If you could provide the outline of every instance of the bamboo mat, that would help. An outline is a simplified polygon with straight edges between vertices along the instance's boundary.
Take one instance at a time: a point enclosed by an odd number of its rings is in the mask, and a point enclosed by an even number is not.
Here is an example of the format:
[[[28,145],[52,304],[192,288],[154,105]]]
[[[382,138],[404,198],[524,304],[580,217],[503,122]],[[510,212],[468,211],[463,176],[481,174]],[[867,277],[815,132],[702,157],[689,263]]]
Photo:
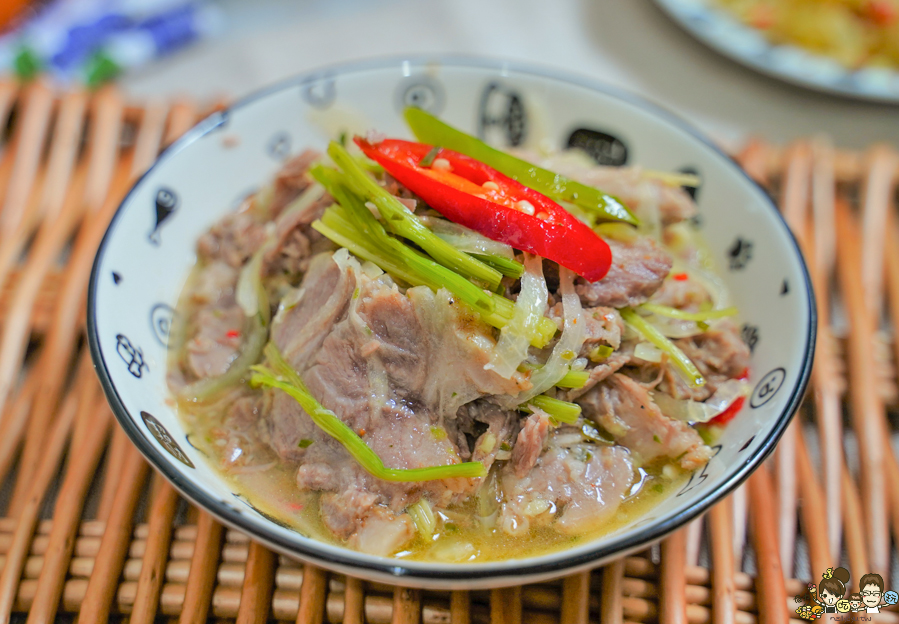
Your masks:
[[[83,332],[86,286],[95,250],[109,220],[132,181],[151,164],[158,151],[208,112],[188,101],[128,106],[117,91],[56,92],[40,82],[24,88],[0,82],[0,494],[0,621],[48,622],[77,612],[80,624],[120,618],[133,622],[218,620],[368,623],[603,623],[778,624],[795,617],[793,597],[830,566],[847,565],[856,579],[868,571],[881,573],[891,589],[899,582],[894,541],[899,542],[899,463],[889,440],[899,427],[887,414],[897,403],[897,342],[891,338],[899,322],[899,235],[895,189],[899,154],[882,145],[858,153],[836,150],[823,136],[780,147],[751,141],[735,158],[774,195],[806,254],[817,293],[820,321],[812,391],[771,459],[726,501],[649,551],[559,581],[491,591],[451,592],[409,590],[335,575],[279,557],[192,507],[151,470],[114,421],[92,370]],[[899,622],[899,613],[886,611],[876,621]]]

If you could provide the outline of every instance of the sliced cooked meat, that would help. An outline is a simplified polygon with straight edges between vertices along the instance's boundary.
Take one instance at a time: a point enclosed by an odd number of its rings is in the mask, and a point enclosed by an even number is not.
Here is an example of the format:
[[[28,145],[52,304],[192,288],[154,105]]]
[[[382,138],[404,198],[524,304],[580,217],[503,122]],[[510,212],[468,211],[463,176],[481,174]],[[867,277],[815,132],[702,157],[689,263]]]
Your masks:
[[[742,339],[738,328],[734,322],[728,319],[717,322],[715,326],[704,332],[689,338],[681,339],[675,342],[697,366],[705,376],[718,375],[731,378],[740,376],[746,369],[749,364],[750,356],[750,350]]]
[[[747,369],[751,355],[748,347],[740,336],[738,327],[733,321],[727,319],[716,322],[715,326],[704,332],[691,337],[674,341],[688,357],[694,362],[706,380],[705,386],[694,388],[687,384],[669,362],[663,365],[662,379],[658,389],[669,394],[675,398],[702,401],[710,397],[721,383],[729,379],[741,376]]]
[[[273,337],[293,366],[299,370],[311,393],[357,433],[388,467],[404,469],[459,463],[470,448],[462,450],[455,420],[460,405],[489,394],[517,393],[524,382],[506,379],[483,368],[494,345],[489,329],[455,302],[447,292],[420,287],[402,293],[388,276],[368,277],[346,253],[336,259],[328,255],[315,257],[290,309],[284,308],[273,325]],[[399,513],[424,494],[434,506],[444,507],[473,493],[479,479],[455,479],[419,483],[389,482],[373,478],[352,460],[345,449],[313,426],[301,408],[275,396],[269,416],[270,446],[285,459],[303,459],[296,481],[301,488],[341,493],[353,487],[377,494],[377,503]],[[509,417],[494,418],[475,446],[474,458],[491,463],[503,441],[511,437]],[[359,516],[353,534],[365,525],[368,516]],[[306,449],[298,448],[300,440],[307,440]]]
[[[245,321],[245,316],[239,307],[233,306],[226,308],[204,308],[199,310],[196,315],[197,332],[187,344],[187,359],[191,372],[199,379],[224,374],[235,359],[239,356],[241,344],[241,334]]]
[[[458,305],[448,291],[442,290],[434,293],[426,287],[415,287],[406,292],[412,302],[424,333],[414,349],[424,352],[422,359],[426,369],[424,386],[421,391],[422,400],[436,413],[446,416],[453,416],[460,406],[485,395],[514,395],[531,387],[526,378],[515,373],[509,380],[484,367],[490,362],[495,343],[492,330],[476,318],[467,307]]]
[[[407,513],[398,515],[382,507],[373,507],[370,514],[363,519],[360,526],[348,540],[348,545],[360,551],[379,556],[387,556],[394,553],[415,536],[415,526]]]
[[[594,421],[615,437],[618,443],[630,449],[640,463],[649,462],[659,457],[668,457],[686,469],[694,469],[706,463],[711,453],[696,431],[687,424],[664,416],[651,399],[646,389],[634,380],[621,374],[614,374],[578,400],[583,409],[584,416]]]
[[[679,309],[690,311],[698,311],[700,306],[711,301],[709,293],[702,284],[693,279],[669,279],[664,281],[662,285],[651,297],[651,302]]]
[[[588,306],[608,306],[617,308],[637,305],[648,300],[661,285],[671,269],[673,259],[650,238],[640,237],[631,242],[623,242],[611,239],[607,240],[612,252],[612,264],[606,276],[597,282],[589,282],[579,277],[576,282],[576,289],[584,304]]]
[[[212,261],[204,266],[197,274],[194,282],[190,284],[191,302],[200,305],[214,304],[224,307],[234,304],[234,291],[240,271],[222,261]]]
[[[191,286],[191,301],[197,306],[190,324],[186,350],[187,373],[198,379],[224,374],[240,352],[242,334],[246,320],[243,312],[237,304],[234,295],[238,274],[238,270],[219,260],[212,260],[199,274]]]
[[[265,224],[249,211],[243,211],[229,214],[200,237],[197,244],[198,257],[206,261],[218,260],[226,263],[232,267],[239,268],[259,249],[266,239],[266,231]]]
[[[519,429],[519,414],[502,408],[488,400],[476,400],[460,407],[454,419],[447,419],[444,424],[454,430],[461,457],[466,460],[479,461],[489,470],[499,453],[508,452],[504,447],[511,448],[515,434]],[[469,452],[469,437],[473,442]]]
[[[551,437],[548,450],[538,458],[534,467],[521,478],[511,464],[503,470],[501,480],[503,499],[498,524],[505,533],[513,535],[525,535],[531,528],[551,525],[558,531],[569,534],[576,534],[599,526],[617,510],[624,494],[634,480],[634,470],[627,449],[620,447],[598,447],[594,445],[580,444],[565,448],[554,445]]]
[[[307,172],[312,164],[321,157],[320,153],[314,150],[308,149],[287,161],[275,177],[274,186],[271,203],[267,210],[273,216],[278,216],[286,206],[295,199],[310,185],[312,181]]]
[[[523,426],[512,449],[511,460],[510,464],[516,477],[522,478],[533,468],[542,452],[550,430],[550,416],[541,410],[536,410],[525,421]]]
[[[352,269],[342,270],[334,261],[331,254],[324,253],[313,257],[307,272],[298,290],[286,296],[272,325],[272,338],[287,361],[302,373],[311,363],[311,356],[316,353],[333,326],[343,318],[356,285],[356,276]]]
[[[614,352],[604,360],[586,369],[589,374],[587,382],[580,388],[576,388],[565,391],[559,393],[559,398],[571,402],[582,396],[599,383],[618,371],[631,361],[633,353],[633,346],[629,345],[627,349],[623,348]]]

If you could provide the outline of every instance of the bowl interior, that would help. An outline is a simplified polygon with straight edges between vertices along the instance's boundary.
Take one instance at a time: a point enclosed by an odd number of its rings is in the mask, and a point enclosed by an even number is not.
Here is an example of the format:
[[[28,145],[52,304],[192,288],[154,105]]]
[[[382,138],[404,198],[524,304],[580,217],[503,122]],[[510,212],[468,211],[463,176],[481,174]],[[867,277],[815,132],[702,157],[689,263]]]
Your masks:
[[[814,337],[814,310],[805,268],[793,239],[765,193],[730,160],[675,119],[649,105],[586,83],[499,63],[446,60],[385,61],[325,71],[300,78],[250,98],[206,120],[171,147],[129,193],[111,225],[96,259],[89,298],[89,332],[96,365],[118,419],[145,456],[186,495],[228,523],[281,550],[356,575],[431,586],[500,585],[554,575],[598,562],[655,540],[705,509],[746,477],[775,443],[801,397],[809,373]],[[194,259],[196,237],[274,174],[284,159],[309,145],[322,149],[338,131],[363,132],[371,127],[392,136],[409,136],[400,114],[407,104],[419,105],[499,146],[582,147],[603,164],[637,164],[655,170],[696,172],[704,180],[696,195],[701,228],[719,270],[739,305],[743,336],[752,349],[751,398],[715,446],[716,456],[679,489],[640,520],[600,539],[552,554],[509,562],[453,565],[400,561],[366,555],[312,540],[272,521],[239,499],[191,444],[168,399],[166,383],[166,341],[176,299]]]

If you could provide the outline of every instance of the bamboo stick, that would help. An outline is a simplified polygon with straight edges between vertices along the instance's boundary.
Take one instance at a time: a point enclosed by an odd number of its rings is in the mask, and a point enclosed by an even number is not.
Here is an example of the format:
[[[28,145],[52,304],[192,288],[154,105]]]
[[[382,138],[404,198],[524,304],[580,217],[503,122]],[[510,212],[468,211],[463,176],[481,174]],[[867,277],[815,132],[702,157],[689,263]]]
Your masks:
[[[856,223],[845,203],[839,201],[836,207],[837,225],[840,235],[838,249],[839,255],[838,270],[840,286],[850,322],[849,368],[851,411],[854,427],[859,443],[865,450],[861,455],[861,476],[868,554],[873,570],[883,575],[888,575],[889,540],[886,517],[886,503],[885,460],[883,450],[884,428],[884,407],[874,387],[875,363],[871,345],[873,338],[872,316],[866,308],[866,300],[858,278],[861,270],[861,243]]]
[[[265,547],[255,542],[251,542],[247,559],[246,572],[240,594],[240,607],[237,613],[237,624],[263,624],[268,618],[274,586],[275,555]]]
[[[712,561],[712,588],[713,592],[712,607],[712,613],[714,624],[731,624],[735,622],[737,610],[736,599],[736,588],[734,576],[734,563],[731,513],[733,508],[729,500],[723,503],[713,506],[707,514],[709,526],[710,544],[710,549]]]
[[[211,603],[216,574],[220,558],[220,554],[224,531],[222,525],[206,512],[200,512],[198,521],[196,545],[193,551],[190,567],[190,576],[186,583],[184,606],[179,620],[181,624],[206,621]]]
[[[108,437],[112,416],[104,400],[98,398],[96,385],[92,385],[93,405],[91,410],[82,411],[78,416],[74,438],[83,441],[76,447],[81,450],[71,458],[54,510],[54,519],[41,566],[34,602],[28,616],[27,624],[50,624],[55,619],[79,527],[79,520],[89,485]],[[92,422],[92,416],[100,414],[99,422]],[[85,430],[91,428],[90,436]],[[81,405],[89,405],[87,400]]]
[[[561,613],[561,621],[573,624],[587,624],[589,620],[590,594],[590,572],[582,572],[563,579]]]
[[[157,473],[153,476],[157,486],[153,501],[148,524],[150,529],[145,553],[142,562],[141,570],[135,602],[129,624],[151,624],[155,619],[173,530],[173,522],[179,495],[172,485]]]

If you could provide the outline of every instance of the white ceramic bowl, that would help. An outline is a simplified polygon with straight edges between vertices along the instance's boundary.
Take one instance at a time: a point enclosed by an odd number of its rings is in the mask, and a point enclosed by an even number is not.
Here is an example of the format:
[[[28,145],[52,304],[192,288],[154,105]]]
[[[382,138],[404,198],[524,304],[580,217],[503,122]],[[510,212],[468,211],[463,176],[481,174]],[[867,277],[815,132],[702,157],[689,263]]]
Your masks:
[[[119,421],[146,458],[186,496],[224,521],[283,553],[361,577],[424,587],[490,587],[533,581],[590,567],[652,543],[697,516],[743,481],[773,448],[801,400],[811,369],[815,331],[815,311],[806,269],[792,236],[765,192],[748,178],[734,162],[682,122],[654,106],[580,78],[486,60],[417,58],[378,61],[333,68],[302,76],[252,96],[202,122],[169,148],[136,184],[121,205],[98,251],[90,284],[88,326],[91,349],[104,389]],[[560,149],[575,141],[605,164],[638,164],[657,170],[695,170],[704,181],[697,194],[702,230],[740,309],[744,337],[752,348],[750,400],[715,446],[715,457],[676,492],[636,522],[602,538],[551,554],[503,562],[459,565],[405,561],[367,555],[311,539],[268,519],[235,495],[186,438],[186,432],[167,400],[165,343],[174,305],[195,256],[195,239],[242,198],[270,178],[287,155],[308,146],[323,148],[338,124],[355,131],[372,127],[393,136],[409,136],[400,113],[407,103],[422,106],[500,146],[540,141]]]

